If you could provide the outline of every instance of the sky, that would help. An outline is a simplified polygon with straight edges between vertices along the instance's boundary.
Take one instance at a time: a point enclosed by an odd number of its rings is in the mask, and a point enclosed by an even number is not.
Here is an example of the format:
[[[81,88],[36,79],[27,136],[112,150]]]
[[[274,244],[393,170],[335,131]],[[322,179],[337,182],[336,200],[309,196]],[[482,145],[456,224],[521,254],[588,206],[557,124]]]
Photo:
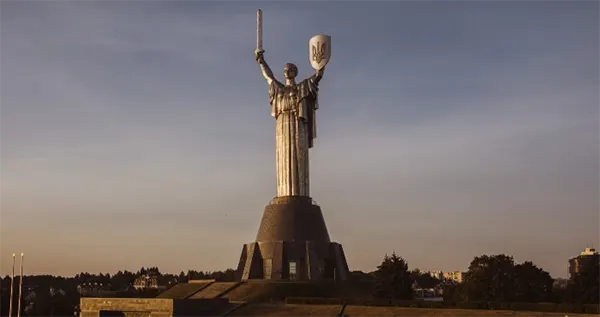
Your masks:
[[[25,273],[73,275],[79,272],[109,272],[155,265],[165,272],[235,268],[244,244],[254,241],[265,205],[275,196],[274,120],[270,115],[268,88],[254,59],[256,8],[262,8],[265,58],[280,80],[285,62],[298,64],[300,80],[313,74],[308,58],[308,40],[320,32],[332,36],[332,57],[320,86],[320,107],[317,113],[318,136],[311,151],[311,195],[322,208],[331,238],[343,244],[350,270],[373,271],[386,253],[397,252],[413,269],[450,271],[465,270],[476,255],[506,253],[519,262],[530,260],[556,277],[567,276],[567,261],[588,246],[600,247],[599,2],[583,1],[306,2],[102,1],[2,1],[0,13],[1,163],[0,274],[9,274],[12,253],[25,253]]]

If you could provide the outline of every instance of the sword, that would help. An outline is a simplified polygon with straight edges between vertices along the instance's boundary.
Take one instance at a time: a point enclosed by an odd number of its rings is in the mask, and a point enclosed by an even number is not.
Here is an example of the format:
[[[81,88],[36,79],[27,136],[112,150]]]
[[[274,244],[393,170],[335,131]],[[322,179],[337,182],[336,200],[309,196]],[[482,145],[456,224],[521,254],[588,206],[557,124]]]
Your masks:
[[[261,9],[258,9],[257,12],[257,34],[256,51],[261,52],[259,51],[263,51],[262,42],[262,13]]]

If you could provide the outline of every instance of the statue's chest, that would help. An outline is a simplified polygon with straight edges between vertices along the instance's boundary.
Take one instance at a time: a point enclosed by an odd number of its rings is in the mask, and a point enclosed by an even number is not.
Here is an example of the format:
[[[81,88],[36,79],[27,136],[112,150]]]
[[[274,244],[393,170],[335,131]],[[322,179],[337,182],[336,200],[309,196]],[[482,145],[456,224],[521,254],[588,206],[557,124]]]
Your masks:
[[[286,86],[278,91],[278,98],[281,110],[283,111],[296,109],[298,104],[298,92],[296,86]]]

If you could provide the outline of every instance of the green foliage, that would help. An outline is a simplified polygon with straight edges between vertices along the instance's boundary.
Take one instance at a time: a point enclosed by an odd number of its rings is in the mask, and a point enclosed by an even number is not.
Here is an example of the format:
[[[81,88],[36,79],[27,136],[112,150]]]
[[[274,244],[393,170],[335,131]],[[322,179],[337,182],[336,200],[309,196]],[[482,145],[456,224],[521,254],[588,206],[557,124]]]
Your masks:
[[[131,287],[136,277],[142,274],[156,275],[159,280],[159,284],[164,285],[181,281],[180,276],[169,274],[162,274],[157,267],[141,268],[137,273],[126,271],[120,271],[112,275],[106,273],[92,274],[85,272],[80,273],[71,278],[66,278],[48,275],[25,276],[23,282],[23,311],[22,316],[72,316],[80,300],[80,295],[78,291],[78,285],[83,285],[87,283],[95,283],[102,284],[103,291],[110,291],[110,293],[89,294],[88,296],[98,296],[150,298],[156,297],[161,291],[154,289],[136,291]],[[0,296],[0,316],[8,316],[10,285],[10,276],[1,279]],[[204,276],[222,281],[233,281],[234,270],[229,270],[203,273],[192,271],[192,274]],[[35,292],[35,299],[26,300],[30,290]],[[19,281],[19,277],[15,277],[15,292]],[[14,308],[16,311],[16,294],[15,294]],[[49,292],[52,287],[57,292]],[[183,275],[186,281],[188,276]]]
[[[24,316],[66,316],[73,315],[73,311],[74,307],[77,303],[72,297],[65,295],[60,294],[53,296],[38,296],[32,306],[32,309],[23,313]]]
[[[481,301],[510,301],[514,292],[515,275],[514,268],[514,259],[503,254],[491,256],[485,255],[474,258],[469,267],[468,271],[465,275],[463,292],[465,292],[466,300],[470,302]]]
[[[235,281],[235,270],[231,269],[228,269],[224,271],[216,271],[212,272],[208,271],[202,271],[188,270],[187,275],[182,272],[180,273],[179,278],[180,282],[184,282],[189,280],[208,279],[214,279],[219,282],[231,282]]]
[[[160,270],[159,271],[158,267],[151,267],[147,268],[143,267],[137,272],[138,277],[140,275],[146,275],[146,274],[150,275],[154,275],[158,276],[161,275]]]
[[[464,301],[471,302],[475,301],[496,302],[544,302],[553,300],[553,280],[549,273],[529,262],[515,264],[513,258],[503,254],[489,256],[485,255],[475,257],[464,277],[464,282],[460,285],[452,285],[444,290],[444,297],[448,300],[459,302]]]
[[[589,269],[579,273],[573,276],[567,288],[567,297],[570,302],[582,304],[599,304],[600,296],[600,263],[595,262],[593,266]]]
[[[542,302],[551,301],[553,296],[552,297],[553,280],[549,273],[536,266],[531,262],[528,261],[521,264],[517,264],[514,268],[515,278],[515,295],[514,300],[520,301],[537,302]]]
[[[555,304],[543,302],[586,304],[598,304],[600,297],[600,263],[595,263],[596,266],[577,274],[570,280],[566,289],[552,287],[554,282],[549,273],[538,267],[531,262],[527,261],[516,265],[512,257],[501,254],[490,256],[486,255],[475,257],[464,276],[462,284],[450,283],[443,283],[444,298],[445,302],[487,302],[492,303],[492,309],[497,309],[497,302],[512,302],[511,309],[528,310],[522,307],[517,309],[520,304],[529,307],[533,307],[531,303],[542,303],[535,306],[535,311],[547,311],[564,310],[569,312],[578,311],[583,311],[583,306],[561,305],[555,307]],[[592,311],[594,306],[590,306]]]
[[[4,287],[4,280],[3,283],[1,290],[0,288],[0,316],[8,316],[10,300],[10,296],[9,293],[10,287]]]
[[[392,300],[409,299],[413,298],[412,285],[413,281],[408,270],[408,266],[405,260],[394,253],[391,256],[385,255],[383,261],[374,273],[376,281],[375,284],[374,297],[377,298]]]
[[[464,289],[465,285],[452,281],[447,280],[443,281],[442,288],[444,301],[453,303],[458,302],[462,302],[466,301],[465,293]]]
[[[113,290],[118,291],[127,289],[130,285],[132,285],[136,277],[136,274],[132,272],[126,270],[124,271],[119,271],[110,278],[111,288]]]
[[[423,288],[428,289],[437,287],[442,281],[434,277],[427,273],[420,272],[420,270],[416,269],[410,272],[411,277],[417,284],[420,288]]]
[[[531,262],[515,263],[513,258],[504,254],[496,255],[484,255],[474,258],[463,278],[463,284],[445,280],[440,281],[417,270],[410,272],[405,260],[394,253],[390,256],[386,255],[376,271],[367,274],[362,272],[352,272],[351,281],[369,288],[368,293],[373,287],[373,298],[363,298],[353,293],[335,293],[349,298],[320,298],[298,297],[294,298],[288,296],[327,296],[332,293],[331,287],[341,287],[337,284],[329,287],[305,282],[302,287],[292,289],[285,283],[279,284],[264,292],[264,299],[282,301],[289,303],[337,305],[343,303],[356,305],[418,307],[427,308],[448,308],[510,310],[523,310],[527,311],[599,314],[600,263],[595,263],[596,266],[578,274],[561,287],[553,287],[553,280],[548,273]],[[84,283],[97,283],[109,286],[113,293],[106,296],[125,297],[154,297],[159,294],[157,290],[148,290],[136,291],[131,287],[136,277],[142,274],[156,275],[160,285],[171,285],[191,279],[214,279],[218,281],[234,281],[236,271],[229,269],[224,271],[208,272],[190,270],[177,275],[161,273],[157,267],[142,268],[138,272],[120,271],[112,275],[104,273],[97,274],[81,273],[72,278],[65,278],[46,275],[24,277],[24,290],[35,289],[36,297],[33,305],[24,304],[29,308],[22,316],[71,316],[80,296],[77,291],[77,286]],[[412,287],[414,282],[422,288],[442,287],[444,294],[444,302],[414,301]],[[0,316],[7,315],[8,309],[10,277],[6,276],[1,280],[0,299]],[[50,287],[65,291],[50,296]],[[14,280],[18,286],[19,277]]]

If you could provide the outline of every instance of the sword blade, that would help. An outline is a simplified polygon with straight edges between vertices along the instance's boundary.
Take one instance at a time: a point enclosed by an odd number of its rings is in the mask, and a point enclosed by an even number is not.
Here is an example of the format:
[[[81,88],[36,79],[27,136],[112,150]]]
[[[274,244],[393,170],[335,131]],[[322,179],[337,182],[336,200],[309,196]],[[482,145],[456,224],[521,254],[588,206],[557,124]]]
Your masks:
[[[257,11],[257,36],[256,49],[258,50],[262,50],[262,12],[259,8]]]

